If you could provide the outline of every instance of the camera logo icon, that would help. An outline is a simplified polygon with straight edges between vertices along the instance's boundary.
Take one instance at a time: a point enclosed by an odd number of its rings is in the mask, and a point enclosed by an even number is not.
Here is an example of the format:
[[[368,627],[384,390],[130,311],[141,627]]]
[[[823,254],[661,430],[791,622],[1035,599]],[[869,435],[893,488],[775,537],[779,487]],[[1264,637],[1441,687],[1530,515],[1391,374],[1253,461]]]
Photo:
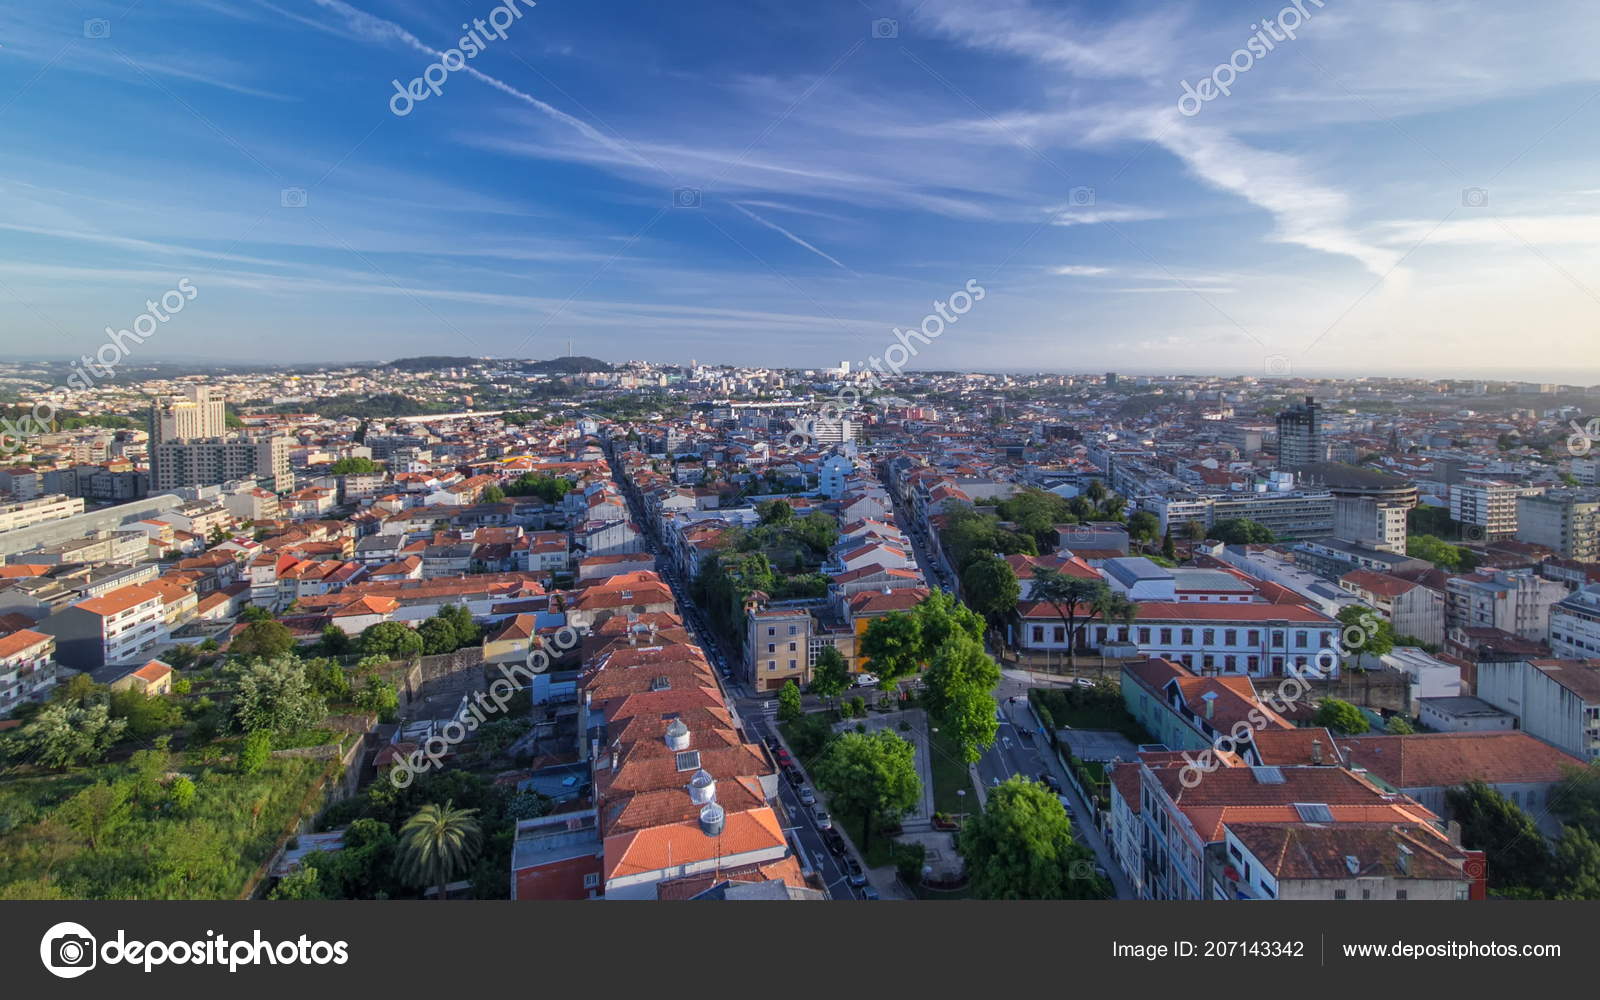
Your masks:
[[[1489,199],[1489,192],[1485,189],[1477,187],[1470,187],[1462,189],[1462,206],[1469,208],[1482,208],[1487,206]]]
[[[888,18],[880,18],[871,21],[871,37],[877,39],[893,39],[898,37],[899,31],[899,25],[897,20]]]
[[[676,208],[698,208],[701,204],[701,192],[694,188],[684,187],[673,190],[673,203]]]
[[[292,187],[281,190],[281,206],[285,208],[304,208],[308,204],[307,192],[304,188]]]
[[[1069,865],[1069,878],[1092,880],[1097,876],[1093,864],[1086,860],[1076,860]]]
[[[1266,356],[1264,368],[1267,376],[1287,376],[1291,374],[1292,366],[1289,358],[1280,354]]]
[[[83,24],[84,37],[91,39],[101,39],[111,37],[111,23],[108,19],[100,18],[86,19]]]
[[[1096,205],[1096,193],[1093,187],[1084,186],[1072,187],[1068,194],[1068,204],[1073,207],[1087,207]]]
[[[76,978],[96,967],[98,950],[96,939],[84,926],[73,922],[63,922],[55,925],[46,932],[41,941],[40,952],[42,963],[55,976],[66,979]]]

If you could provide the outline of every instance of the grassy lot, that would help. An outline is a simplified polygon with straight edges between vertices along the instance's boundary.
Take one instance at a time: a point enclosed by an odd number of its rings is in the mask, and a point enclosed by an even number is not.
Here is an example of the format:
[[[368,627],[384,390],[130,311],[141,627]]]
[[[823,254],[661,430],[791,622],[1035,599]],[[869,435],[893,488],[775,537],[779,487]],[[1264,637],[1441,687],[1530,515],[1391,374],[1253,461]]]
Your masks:
[[[929,734],[934,806],[936,811],[954,814],[977,811],[977,804],[968,767],[961,761],[959,751],[945,733]],[[966,796],[957,795],[957,791],[966,791]]]
[[[893,842],[889,836],[875,830],[868,850],[861,853],[868,868],[876,868],[894,864]],[[860,817],[847,817],[834,813],[833,817],[835,822],[852,842],[860,850],[863,840],[864,827]]]
[[[1029,699],[1035,706],[1044,708],[1048,714],[1047,723],[1054,722],[1054,727],[1119,732],[1137,745],[1152,742],[1150,736],[1124,706],[1119,695],[1112,691],[1078,688],[1034,688],[1029,690]]]

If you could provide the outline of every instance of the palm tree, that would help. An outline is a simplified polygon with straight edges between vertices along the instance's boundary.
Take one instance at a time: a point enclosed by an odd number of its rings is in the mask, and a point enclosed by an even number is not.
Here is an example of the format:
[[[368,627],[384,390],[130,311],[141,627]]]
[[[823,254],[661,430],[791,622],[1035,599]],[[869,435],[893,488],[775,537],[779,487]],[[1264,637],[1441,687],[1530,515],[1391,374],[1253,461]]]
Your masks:
[[[477,857],[481,841],[481,830],[473,809],[456,809],[449,800],[443,806],[433,803],[425,805],[401,828],[400,859],[400,875],[413,885],[437,885],[440,900],[444,900],[446,886],[457,875],[467,870]]]

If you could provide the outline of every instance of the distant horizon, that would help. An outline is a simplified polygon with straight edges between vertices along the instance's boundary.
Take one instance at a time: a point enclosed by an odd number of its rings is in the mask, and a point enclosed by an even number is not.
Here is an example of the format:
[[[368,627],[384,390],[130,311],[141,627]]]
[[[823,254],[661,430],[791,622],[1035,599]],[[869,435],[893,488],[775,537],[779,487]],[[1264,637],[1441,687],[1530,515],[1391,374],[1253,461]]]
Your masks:
[[[1284,374],[1246,371],[1205,370],[1190,368],[1107,369],[1094,367],[1008,367],[972,368],[905,366],[903,374],[958,374],[1103,376],[1109,371],[1123,377],[1255,378],[1267,382],[1293,381],[1299,378],[1348,381],[1364,378],[1437,381],[1519,382],[1526,384],[1553,384],[1582,389],[1600,389],[1600,368],[1553,372],[1547,369],[1501,368],[1492,374],[1479,369],[1394,370],[1386,372],[1309,368]],[[388,359],[231,360],[163,357],[128,359],[122,369],[156,366],[229,369],[256,368],[288,370],[294,368],[381,367],[422,355],[403,355]],[[549,361],[572,357],[590,357],[614,366],[636,361],[663,366],[687,366],[689,359],[667,360],[632,357],[616,359],[582,353],[571,355],[473,358],[480,361]],[[700,366],[800,371],[823,371],[837,367],[839,362],[819,365],[750,364],[695,357]],[[80,360],[77,356],[35,355],[0,355],[0,364],[70,364]],[[851,361],[852,372],[866,369],[864,363]],[[1578,374],[1588,378],[1573,379]]]

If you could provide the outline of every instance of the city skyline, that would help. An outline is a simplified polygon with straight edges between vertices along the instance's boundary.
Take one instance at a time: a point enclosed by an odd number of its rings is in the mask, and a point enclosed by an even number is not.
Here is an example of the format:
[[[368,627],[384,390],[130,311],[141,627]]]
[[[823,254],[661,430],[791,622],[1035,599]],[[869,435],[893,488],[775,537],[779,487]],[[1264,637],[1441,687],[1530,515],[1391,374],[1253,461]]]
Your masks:
[[[46,345],[69,357],[92,350],[182,277],[202,295],[129,359],[207,361],[355,360],[433,354],[557,356],[570,338],[593,355],[817,368],[873,355],[969,279],[992,292],[906,369],[1214,371],[1300,375],[1506,373],[1505,355],[1548,357],[1528,378],[1591,385],[1600,374],[1561,368],[1580,356],[1600,300],[1592,281],[1597,192],[1582,170],[1595,151],[1592,52],[1600,18],[1575,4],[1559,5],[1557,38],[1516,13],[1360,2],[1174,9],[1127,3],[1108,11],[1013,2],[981,11],[955,2],[829,5],[802,18],[779,5],[701,5],[687,12],[527,5],[428,97],[393,109],[390,98],[474,29],[406,2],[150,3],[128,11],[8,11],[0,16],[0,78],[12,92],[0,119],[31,142],[0,155],[8,208],[0,216],[0,348]],[[1249,50],[1244,72],[1213,70]],[[996,346],[1028,361],[997,365]]]

